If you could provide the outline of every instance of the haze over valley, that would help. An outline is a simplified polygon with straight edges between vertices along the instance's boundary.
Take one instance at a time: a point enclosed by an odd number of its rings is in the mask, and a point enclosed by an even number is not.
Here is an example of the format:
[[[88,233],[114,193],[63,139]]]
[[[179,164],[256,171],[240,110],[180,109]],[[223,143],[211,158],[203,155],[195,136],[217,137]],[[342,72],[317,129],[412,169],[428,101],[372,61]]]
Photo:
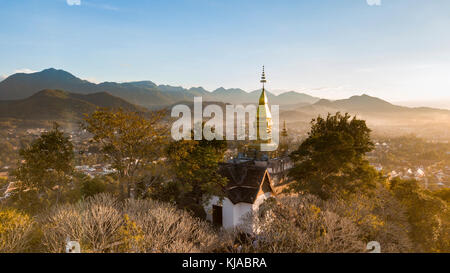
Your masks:
[[[38,72],[14,74],[0,82],[0,118],[1,124],[7,126],[12,125],[39,124],[51,124],[51,121],[60,121],[68,123],[78,123],[84,114],[91,113],[98,107],[122,108],[128,110],[144,112],[157,109],[167,108],[178,103],[192,102],[195,96],[201,96],[204,102],[216,102],[238,104],[257,103],[261,90],[247,92],[238,88],[231,89],[219,88],[210,92],[201,87],[187,89],[179,86],[157,85],[151,81],[128,82],[124,83],[108,82],[96,84],[79,78],[66,71],[52,68]],[[302,135],[309,129],[309,122],[318,115],[325,116],[329,113],[346,112],[367,120],[376,135],[397,136],[407,134],[413,134],[430,140],[441,141],[448,141],[450,137],[450,110],[425,107],[407,107],[395,105],[381,99],[363,94],[350,97],[346,99],[332,101],[293,91],[287,92],[277,95],[272,94],[269,87],[267,93],[269,104],[280,105],[280,119],[286,122],[290,130],[298,131]]]

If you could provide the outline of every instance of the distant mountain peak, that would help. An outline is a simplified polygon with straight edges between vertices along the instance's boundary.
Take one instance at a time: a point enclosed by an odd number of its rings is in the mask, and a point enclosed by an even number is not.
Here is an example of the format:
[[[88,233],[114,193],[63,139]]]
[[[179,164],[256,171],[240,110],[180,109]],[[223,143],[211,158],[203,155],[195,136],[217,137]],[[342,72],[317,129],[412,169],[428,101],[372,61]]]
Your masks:
[[[200,86],[198,87],[192,87],[188,89],[190,90],[201,90],[207,92],[207,90]]]
[[[326,106],[330,106],[334,103],[330,100],[326,99],[322,99],[318,100],[315,104],[314,102],[314,105]]]
[[[61,90],[51,89],[45,89],[43,90],[42,90],[33,95],[32,97],[37,97],[41,96],[54,97],[65,98],[67,97],[69,93],[65,91]]]
[[[379,98],[371,96],[366,94],[361,94],[363,95],[356,95],[352,96],[347,100],[352,100],[358,102],[374,103],[379,104],[387,104],[391,105],[392,104],[388,102]]]
[[[42,72],[50,72],[63,71],[63,70],[52,68],[48,68],[41,71]]]
[[[375,98],[371,96],[364,93],[360,95],[354,95],[349,98],[349,99],[356,98],[367,98],[365,99]]]
[[[315,103],[314,106],[318,106],[330,108],[333,108],[337,110],[344,111],[374,112],[381,111],[396,111],[403,110],[403,108],[392,104],[379,98],[370,96],[366,94],[356,95],[352,96],[347,99],[334,100],[330,100],[322,99]]]
[[[31,73],[34,74],[43,74],[59,76],[63,76],[67,77],[68,76],[72,78],[77,78],[72,74],[66,71],[61,69],[49,68],[47,69],[45,69],[39,72]]]
[[[155,88],[157,86],[154,82],[146,80],[147,81],[141,81],[127,82],[122,84],[129,85],[133,85],[138,87],[147,88]]]
[[[227,90],[223,87],[220,87],[216,89],[212,92],[223,92]]]

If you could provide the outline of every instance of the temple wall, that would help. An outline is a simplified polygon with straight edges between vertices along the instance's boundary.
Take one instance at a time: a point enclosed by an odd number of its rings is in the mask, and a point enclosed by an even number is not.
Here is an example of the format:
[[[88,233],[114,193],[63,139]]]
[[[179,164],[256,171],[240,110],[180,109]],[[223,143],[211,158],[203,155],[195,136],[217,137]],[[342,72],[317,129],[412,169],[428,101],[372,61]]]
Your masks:
[[[241,203],[233,204],[228,198],[224,198],[221,204],[219,198],[215,196],[211,198],[210,202],[205,206],[205,211],[207,215],[206,219],[212,222],[212,209],[213,205],[222,205],[222,221],[224,229],[230,229],[235,227],[242,223],[242,222],[249,213],[253,211],[257,211],[259,207],[265,200],[271,196],[271,192],[267,192],[258,196],[254,204],[245,203]]]

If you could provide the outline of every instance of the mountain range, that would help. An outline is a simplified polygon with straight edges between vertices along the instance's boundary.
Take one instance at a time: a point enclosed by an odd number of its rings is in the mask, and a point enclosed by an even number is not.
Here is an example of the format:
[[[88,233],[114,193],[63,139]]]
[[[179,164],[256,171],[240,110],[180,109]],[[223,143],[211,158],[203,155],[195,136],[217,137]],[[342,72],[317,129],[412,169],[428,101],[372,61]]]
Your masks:
[[[115,108],[116,109],[121,108],[127,110],[138,112],[146,111],[145,108],[137,106],[117,97],[111,95],[105,92],[90,94],[79,94],[71,93],[59,90],[53,90],[45,89],[25,99],[15,100],[4,100],[0,101],[0,118],[11,118],[23,120],[58,120],[77,121],[81,119],[85,113],[91,113],[99,107]]]
[[[249,92],[237,88],[233,89],[219,88],[211,92],[201,87],[187,89],[168,85],[157,85],[150,81],[143,81],[122,83],[108,82],[97,84],[78,78],[65,71],[51,68],[39,72],[28,74],[20,73],[12,75],[0,82],[0,118],[11,118],[23,120],[63,120],[72,121],[79,120],[86,113],[92,112],[99,107],[121,108],[134,111],[144,112],[148,109],[164,108],[179,103],[191,104],[194,96],[202,96],[205,103],[214,102],[239,104],[254,103],[258,101],[261,90]],[[277,96],[268,92],[269,103],[280,105],[281,120],[307,122],[319,114],[323,115],[340,111],[358,115],[371,120],[377,120],[380,124],[384,124],[388,121],[391,125],[395,120],[402,119],[402,126],[413,126],[415,121],[421,121],[425,124],[441,121],[447,124],[450,120],[450,111],[423,107],[419,108],[412,108],[395,105],[381,99],[367,95],[355,96],[345,99],[332,101],[318,98],[309,95],[290,91]]]
[[[168,106],[180,101],[187,101],[192,100],[194,96],[202,96],[204,101],[219,101],[231,103],[251,103],[256,102],[260,94],[260,89],[249,93],[237,88],[231,89],[219,88],[211,92],[201,87],[187,89],[182,87],[178,87],[167,85],[157,85],[150,81],[129,82],[125,83],[107,82],[97,84],[78,78],[67,71],[51,68],[39,72],[27,74],[23,73],[14,74],[0,82],[0,100],[11,100],[24,99],[42,90],[47,89],[62,90],[73,93],[84,94],[91,94],[101,92],[107,92],[112,95],[119,97],[131,103],[149,108],[154,108]],[[320,99],[306,94],[294,92],[288,92],[277,96],[267,91],[268,98],[271,102],[278,105],[301,104],[305,105],[313,103]]]

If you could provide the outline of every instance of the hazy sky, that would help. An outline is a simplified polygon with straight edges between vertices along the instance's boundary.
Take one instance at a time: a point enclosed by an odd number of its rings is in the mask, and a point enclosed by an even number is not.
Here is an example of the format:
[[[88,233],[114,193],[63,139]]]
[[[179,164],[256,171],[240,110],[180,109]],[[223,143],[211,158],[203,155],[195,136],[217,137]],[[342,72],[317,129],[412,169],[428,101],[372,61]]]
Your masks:
[[[450,101],[450,0],[317,0],[304,1],[260,0],[154,0],[150,1],[100,0],[1,0],[0,5],[0,73],[3,77],[18,71],[36,71],[51,67],[67,70],[77,76],[93,81],[118,81],[151,80],[158,84],[180,85],[185,87],[202,86],[207,89],[239,87],[250,91],[259,88],[259,77],[262,64],[266,66],[269,89],[302,91],[317,96],[334,99],[365,93],[392,101]]]

